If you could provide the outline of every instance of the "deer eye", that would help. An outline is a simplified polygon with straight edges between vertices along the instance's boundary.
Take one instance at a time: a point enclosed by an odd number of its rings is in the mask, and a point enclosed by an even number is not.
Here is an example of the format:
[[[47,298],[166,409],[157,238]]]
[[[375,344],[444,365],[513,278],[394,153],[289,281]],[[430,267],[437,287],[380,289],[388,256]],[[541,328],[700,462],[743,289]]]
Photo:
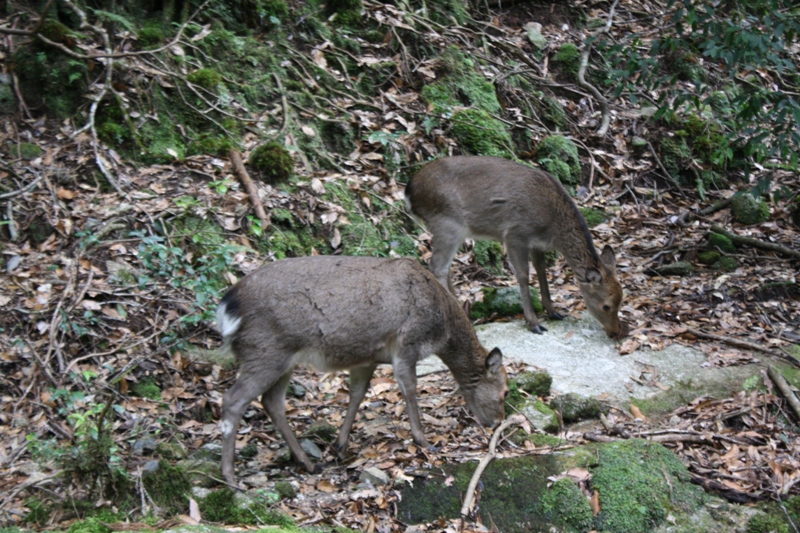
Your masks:
[[[611,309],[609,305],[604,305],[603,308],[604,311],[610,311],[610,309]]]
[[[503,397],[505,398],[503,399],[506,399],[509,393],[509,392],[507,389],[504,393]]]

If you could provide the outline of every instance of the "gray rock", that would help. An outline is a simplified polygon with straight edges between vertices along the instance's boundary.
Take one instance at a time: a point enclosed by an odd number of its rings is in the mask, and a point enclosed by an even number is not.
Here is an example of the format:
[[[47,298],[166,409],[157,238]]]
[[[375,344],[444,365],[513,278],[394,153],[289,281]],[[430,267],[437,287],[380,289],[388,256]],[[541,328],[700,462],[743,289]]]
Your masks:
[[[191,459],[217,461],[221,460],[222,445],[215,442],[205,444],[193,453],[191,455]]]
[[[642,117],[643,117],[647,118],[652,117],[657,113],[658,109],[658,107],[652,106],[646,106],[641,108],[640,112]]]
[[[301,448],[311,457],[319,460],[322,456],[322,452],[318,446],[312,441],[308,439],[302,439],[300,442]]]
[[[155,452],[157,445],[156,440],[152,437],[144,437],[146,438],[139,439],[135,441],[132,447],[132,451],[134,455],[142,455],[149,454]]]
[[[218,484],[217,480],[221,479],[221,469],[219,461],[212,461],[200,459],[187,459],[176,462],[175,466],[184,472],[187,478],[191,483],[205,487],[213,487]]]
[[[245,484],[251,487],[261,488],[267,485],[269,481],[267,476],[263,473],[259,473],[243,478],[242,481]]]
[[[559,427],[558,417],[552,409],[541,401],[537,399],[530,399],[523,404],[520,408],[520,412],[526,417],[535,428],[541,431],[552,432],[558,431]]]
[[[159,460],[149,460],[143,465],[142,469],[142,473],[154,473],[158,471],[159,467]]]
[[[390,479],[388,475],[378,468],[374,467],[370,467],[363,470],[359,477],[359,480],[364,483],[370,483],[375,487],[387,485],[390,481]]]
[[[534,22],[530,22],[524,25],[524,29],[526,30],[528,38],[535,48],[540,50],[547,45],[547,39],[541,34],[542,25],[538,23]]]

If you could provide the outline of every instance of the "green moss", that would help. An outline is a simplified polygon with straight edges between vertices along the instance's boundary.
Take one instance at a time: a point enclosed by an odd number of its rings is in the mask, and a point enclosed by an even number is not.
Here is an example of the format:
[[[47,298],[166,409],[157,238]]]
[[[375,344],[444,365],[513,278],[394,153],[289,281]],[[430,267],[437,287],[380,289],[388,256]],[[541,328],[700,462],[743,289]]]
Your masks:
[[[284,527],[294,527],[294,521],[283,513],[269,509],[265,506],[257,502],[239,502],[234,491],[228,488],[224,488],[213,492],[205,497],[200,499],[198,503],[204,519],[211,522],[241,525],[256,525],[265,526],[274,525]]]
[[[177,462],[175,466],[180,470],[193,485],[209,488],[217,486],[218,482],[216,480],[221,479],[221,470],[219,460],[189,459],[185,459]]]
[[[17,150],[21,159],[31,160],[36,158],[43,154],[44,150],[37,145],[33,143],[26,142],[22,142],[17,145],[16,149],[12,149],[12,154],[16,155]]]
[[[736,247],[730,238],[722,234],[712,232],[708,234],[708,241],[707,250],[719,250],[725,253],[732,253],[736,251]]]
[[[142,474],[142,482],[154,502],[170,514],[176,514],[186,510],[188,503],[188,498],[192,487],[189,481],[182,471],[171,465],[168,461],[161,459],[158,464],[158,468],[154,471],[147,471]]]
[[[597,399],[584,397],[573,393],[563,395],[558,396],[550,402],[550,406],[561,413],[562,419],[565,423],[574,423],[582,420],[599,418],[603,408]]]
[[[540,504],[544,517],[555,526],[560,527],[562,531],[577,532],[584,532],[592,529],[593,517],[592,510],[588,500],[577,485],[570,478],[563,478],[554,482],[551,487],[542,494]]]
[[[48,111],[59,118],[71,118],[85,102],[85,95],[87,87],[87,62],[72,58],[47,46],[40,50],[35,44],[31,46],[20,46],[10,57],[10,63],[19,80],[20,92],[25,95],[26,104],[33,108],[43,107],[40,112]]]
[[[483,300],[475,302],[471,308],[470,319],[475,320],[482,318],[514,316],[523,313],[520,292],[518,287],[504,287],[499,289],[491,287],[482,287]],[[541,313],[543,308],[539,299],[538,293],[534,287],[529,287],[535,313]]]
[[[467,109],[456,113],[453,117],[452,133],[454,138],[469,152],[475,155],[481,155],[511,158],[512,141],[508,131],[504,124],[490,115],[485,111],[478,109]]]
[[[176,160],[183,160],[185,153],[185,148],[180,135],[173,122],[169,120],[163,120],[157,123],[150,121],[146,122],[139,130],[140,137],[145,147],[145,151],[142,155],[145,163],[170,163]]]
[[[499,276],[505,273],[503,262],[503,247],[499,242],[493,241],[475,241],[473,248],[473,252],[477,264],[484,268],[491,273]]]
[[[672,177],[685,183],[685,179],[682,178],[683,172],[688,169],[692,162],[692,152],[687,144],[685,139],[680,137],[663,137],[659,144],[659,149],[662,162]]]
[[[552,377],[545,371],[535,371],[533,372],[525,372],[517,376],[515,380],[520,390],[524,391],[530,395],[539,397],[543,397],[549,395],[552,382]]]
[[[287,3],[283,0],[260,0],[260,6],[263,16],[268,19],[273,17],[281,21],[287,20],[289,16],[289,9]]]
[[[238,456],[243,459],[252,459],[257,456],[258,452],[258,446],[256,440],[252,440],[237,452]]]
[[[543,433],[533,433],[525,436],[525,440],[527,440],[537,447],[552,447],[559,446],[569,442],[552,435]]]
[[[555,135],[546,137],[541,141],[537,149],[537,162],[546,170],[555,176],[565,185],[576,185],[580,183],[581,175],[581,167],[576,143],[562,136]]]
[[[269,184],[274,185],[287,181],[293,173],[294,169],[294,160],[290,152],[281,144],[275,141],[271,141],[258,147],[251,153],[248,161],[251,168],[258,172],[262,179]]]
[[[580,65],[580,52],[577,46],[572,43],[565,43],[560,46],[554,58],[554,61],[562,71],[567,75],[570,80],[577,80],[577,76]]]
[[[48,520],[52,511],[51,507],[45,504],[34,496],[25,500],[25,507],[27,507],[28,511],[23,520],[23,523],[28,524],[45,524]]]
[[[178,240],[184,247],[198,257],[214,254],[225,241],[222,228],[216,224],[213,220],[190,215],[184,215],[171,221],[172,227],[172,237]]]
[[[161,389],[153,378],[146,377],[131,385],[130,392],[132,395],[153,400],[160,401],[161,399]]]
[[[189,74],[186,78],[190,83],[200,86],[211,91],[215,90],[222,81],[222,77],[219,73],[212,69],[206,68],[201,68]]]
[[[769,209],[766,202],[747,193],[736,195],[733,199],[731,206],[731,210],[736,220],[741,223],[748,225],[757,224],[766,221],[770,215]]]
[[[494,85],[483,76],[476,72],[473,60],[454,46],[450,46],[443,52],[441,58],[447,71],[437,82],[424,86],[420,94],[422,99],[437,113],[444,113],[457,106],[470,106],[491,114],[501,113],[502,109],[498,100]]]
[[[126,126],[110,121],[106,121],[97,126],[97,133],[99,138],[108,145],[114,147],[120,147],[132,139],[131,132]]]
[[[147,26],[139,29],[137,32],[137,38],[144,49],[145,48],[150,48],[162,42],[165,38],[163,30],[158,26]]]
[[[17,111],[17,102],[16,97],[10,85],[0,85],[0,115],[8,115]]]
[[[698,261],[703,264],[710,265],[714,264],[718,260],[722,257],[722,254],[716,251],[705,251],[698,254]]]
[[[221,157],[227,157],[232,149],[236,148],[236,144],[226,135],[222,134],[218,135],[212,134],[201,134],[198,138],[192,141],[187,148],[187,156],[205,154]]]
[[[274,484],[274,490],[283,498],[288,499],[292,499],[297,496],[297,491],[291,483],[287,481],[280,481]]]
[[[540,111],[544,120],[559,129],[566,129],[569,125],[569,121],[564,108],[557,99],[542,95],[541,100]]]
[[[608,220],[608,216],[603,210],[591,208],[585,208],[581,207],[579,210],[583,216],[588,226],[591,228],[604,223]]]
[[[325,422],[316,422],[307,428],[303,435],[305,438],[316,437],[325,442],[332,442],[336,439],[339,429]]]
[[[660,276],[686,276],[692,273],[694,269],[692,265],[687,261],[676,261],[657,268],[656,271]]]
[[[592,488],[599,492],[601,510],[596,519],[596,529],[625,533],[647,533],[665,522],[669,510],[676,509],[686,512],[693,512],[704,502],[705,496],[701,489],[691,484],[686,466],[671,452],[660,444],[633,439],[605,445],[598,450],[599,463],[592,471]]]
[[[361,0],[328,0],[326,3],[326,13],[329,17],[335,14],[334,23],[339,26],[354,27],[360,26],[362,22],[361,12],[363,8]]]
[[[66,532],[69,533],[111,533],[111,529],[107,525],[103,523],[99,517],[90,517],[85,520],[73,523]]]
[[[776,514],[763,514],[759,513],[750,518],[747,524],[746,533],[792,533],[785,518]]]
[[[342,122],[334,122],[326,121],[321,124],[319,129],[323,142],[328,151],[337,153],[343,155],[348,155],[355,149],[354,135],[353,131],[349,124]]]
[[[738,266],[737,258],[726,256],[728,257],[722,257],[712,264],[712,269],[719,270],[729,272],[735,271]]]

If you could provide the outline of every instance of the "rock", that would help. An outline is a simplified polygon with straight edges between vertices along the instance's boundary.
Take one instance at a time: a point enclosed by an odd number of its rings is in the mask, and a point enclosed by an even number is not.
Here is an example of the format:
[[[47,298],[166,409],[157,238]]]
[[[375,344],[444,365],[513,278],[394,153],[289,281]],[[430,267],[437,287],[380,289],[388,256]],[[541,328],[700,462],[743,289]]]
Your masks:
[[[564,395],[558,396],[551,401],[550,407],[560,412],[565,423],[573,423],[582,420],[598,418],[601,412],[601,404],[597,399],[584,397],[577,394],[570,393]]]
[[[731,206],[732,213],[737,221],[743,224],[749,225],[761,223],[768,219],[770,214],[768,205],[762,200],[748,193],[744,193],[734,197]]]
[[[142,469],[142,473],[154,473],[158,470],[159,466],[159,460],[149,460],[143,465]]]
[[[526,30],[528,38],[533,45],[537,50],[543,49],[547,44],[547,39],[543,36],[541,32],[542,28],[541,24],[534,22],[529,22],[524,25],[524,29]]]
[[[256,440],[252,440],[242,447],[238,452],[239,457],[245,459],[251,459],[255,457],[258,453],[258,446]]]
[[[312,441],[308,439],[301,439],[300,442],[301,448],[311,457],[315,459],[320,459],[322,456],[322,452],[318,446]]]
[[[297,491],[295,487],[290,482],[286,481],[280,481],[274,484],[274,488],[275,492],[283,498],[288,499],[294,499],[297,495]]]
[[[684,261],[677,261],[656,269],[656,272],[661,276],[685,276],[691,273],[693,270],[691,263]]]
[[[521,295],[518,286],[500,288],[486,287],[482,288],[483,296],[483,301],[475,302],[472,307],[470,313],[470,318],[474,320],[481,318],[513,316],[522,314]],[[531,296],[533,303],[534,310],[538,313],[543,311],[536,288],[530,287]]]
[[[369,483],[376,487],[387,485],[390,481],[389,476],[380,469],[375,467],[370,467],[363,470],[358,479],[364,483]]]
[[[309,438],[316,437],[325,442],[331,442],[335,440],[339,429],[323,421],[314,423],[306,429],[302,436]]]
[[[157,444],[155,450],[157,454],[166,459],[177,460],[185,459],[187,456],[187,450],[184,445],[176,441],[169,442],[161,442]]]
[[[718,233],[710,232],[707,237],[708,241],[707,248],[710,251],[719,251],[729,253],[736,252],[736,247],[729,237]]]
[[[289,394],[297,398],[301,398],[305,396],[306,390],[301,384],[294,382],[290,382],[290,383],[287,389],[288,393]]]
[[[258,473],[243,478],[242,481],[245,484],[251,487],[261,488],[267,485],[269,481],[267,475],[263,473]]]
[[[214,479],[221,479],[221,469],[219,461],[212,461],[201,459],[187,459],[176,462],[175,466],[183,472],[192,484],[204,487],[214,487],[219,483]]]
[[[549,394],[552,383],[552,377],[545,371],[534,371],[532,372],[525,372],[517,376],[515,380],[519,389],[533,396],[546,396]]]
[[[645,106],[641,108],[640,113],[642,117],[649,118],[654,116],[658,111],[658,107],[652,106]]]
[[[132,447],[132,453],[135,455],[144,455],[149,454],[156,451],[157,445],[156,440],[152,437],[144,437],[146,438],[139,439],[135,441]]]
[[[642,149],[648,146],[648,142],[647,140],[643,138],[638,136],[634,136],[631,141],[631,144],[634,149]]]
[[[214,442],[202,445],[198,450],[191,454],[190,458],[198,460],[221,461],[222,446],[221,444]]]
[[[559,422],[555,411],[538,399],[529,399],[520,406],[520,411],[531,423],[535,428],[541,431],[552,432],[558,431],[559,427]]]

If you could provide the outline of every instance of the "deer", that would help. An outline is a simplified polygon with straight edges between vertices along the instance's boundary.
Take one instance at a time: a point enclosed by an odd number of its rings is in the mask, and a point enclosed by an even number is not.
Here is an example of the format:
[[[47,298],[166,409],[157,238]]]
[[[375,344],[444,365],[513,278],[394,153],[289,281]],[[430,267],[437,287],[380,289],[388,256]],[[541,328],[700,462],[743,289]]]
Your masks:
[[[416,395],[416,363],[435,353],[452,372],[471,412],[486,427],[495,428],[505,416],[505,399],[509,391],[500,349],[485,350],[458,302],[418,261],[407,258],[316,256],[284,259],[263,266],[242,278],[222,297],[215,315],[225,348],[231,349],[240,365],[236,381],[223,397],[223,412],[219,427],[222,438],[222,475],[227,482],[235,486],[235,440],[239,421],[250,403],[260,396],[260,403],[287,444],[294,459],[309,472],[319,471],[306,455],[285,418],[285,393],[295,366],[305,362],[323,371],[349,370],[349,404],[335,447],[340,454],[345,451],[359,406],[366,395],[373,372],[379,364],[390,364],[406,404],[411,436],[418,446],[430,449],[421,424]]]
[[[422,220],[432,235],[430,269],[438,281],[454,293],[454,287],[450,278],[450,265],[460,245],[469,237],[476,240],[495,240],[503,243],[521,292],[521,300],[524,316],[531,331],[540,334],[547,329],[537,321],[529,290],[529,259],[533,264],[537,274],[543,307],[550,319],[559,320],[564,317],[554,309],[547,281],[545,252],[556,250],[560,252],[573,272],[590,313],[600,322],[609,338],[618,338],[622,333],[618,314],[623,295],[622,287],[616,276],[616,258],[613,248],[607,244],[598,255],[584,218],[568,193],[558,180],[544,171],[501,158],[478,156],[453,156],[439,159],[426,164],[411,178],[405,189],[405,202],[412,216]]]

